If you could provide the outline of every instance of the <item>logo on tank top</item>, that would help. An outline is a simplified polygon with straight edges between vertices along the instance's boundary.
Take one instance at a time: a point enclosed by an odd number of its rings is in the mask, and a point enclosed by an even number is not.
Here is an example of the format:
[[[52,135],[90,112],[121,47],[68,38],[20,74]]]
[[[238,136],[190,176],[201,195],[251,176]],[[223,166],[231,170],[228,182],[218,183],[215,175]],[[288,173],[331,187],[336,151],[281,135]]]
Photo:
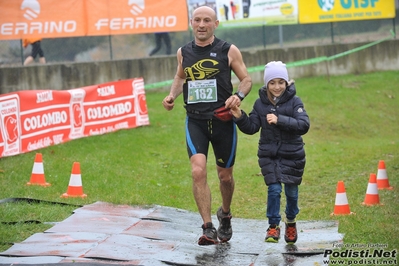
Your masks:
[[[184,69],[184,71],[188,80],[199,80],[208,79],[217,75],[220,71],[217,67],[213,67],[219,64],[216,60],[208,59],[204,59],[199,61],[193,65]]]

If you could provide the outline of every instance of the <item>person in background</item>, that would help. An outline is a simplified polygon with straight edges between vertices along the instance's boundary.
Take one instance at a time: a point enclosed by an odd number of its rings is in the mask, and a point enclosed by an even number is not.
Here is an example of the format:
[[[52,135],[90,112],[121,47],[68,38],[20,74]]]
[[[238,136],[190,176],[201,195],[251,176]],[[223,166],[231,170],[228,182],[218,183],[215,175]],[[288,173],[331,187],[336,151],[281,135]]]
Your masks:
[[[242,2],[243,12],[243,16],[244,18],[248,18],[250,13],[250,10],[251,0],[243,0]]]
[[[298,203],[298,187],[301,183],[306,160],[302,135],[306,134],[310,127],[310,121],[301,99],[296,94],[296,89],[293,81],[289,81],[286,65],[280,61],[273,61],[266,64],[264,74],[264,86],[259,89],[259,97],[255,102],[252,110],[248,115],[238,107],[233,106],[231,112],[237,125],[242,132],[252,135],[261,130],[257,155],[259,164],[265,183],[268,187],[266,215],[270,224],[264,241],[277,243],[280,237],[280,201],[283,183],[286,199],[286,206],[285,210],[286,218],[284,240],[289,244],[295,243],[297,239],[296,217],[299,212]]]
[[[198,241],[198,245],[210,245],[229,241],[233,234],[231,223],[232,216],[230,208],[232,201],[235,185],[233,175],[233,167],[235,162],[237,139],[237,133],[236,126],[228,109],[234,106],[239,106],[244,98],[251,90],[252,82],[245,65],[240,51],[236,46],[216,37],[214,33],[219,24],[215,11],[207,6],[201,6],[194,10],[190,22],[194,35],[194,39],[177,50],[177,70],[169,93],[162,102],[165,109],[169,111],[173,109],[177,97],[182,93],[186,111],[185,129],[187,150],[191,165],[192,187],[194,198],[203,222],[202,226],[203,234]],[[210,143],[213,148],[220,191],[222,198],[222,203],[216,213],[219,224],[217,231],[212,223],[211,212],[211,192],[207,180],[207,168],[208,150]],[[235,73],[239,81],[237,92],[233,93],[233,86],[231,80],[231,70]]]
[[[230,1],[231,10],[232,14],[232,18],[235,19],[236,11],[237,13],[237,8],[234,2],[235,1]]]
[[[158,52],[162,47],[162,41],[163,41],[166,47],[166,54],[169,55],[171,54],[171,41],[170,36],[168,32],[159,32],[154,34],[155,36],[155,43],[156,45],[154,49],[150,52],[149,56],[151,56]]]
[[[44,64],[46,63],[46,59],[45,58],[44,53],[41,47],[41,43],[42,39],[40,38],[25,38],[27,39],[23,39],[23,47],[26,48],[30,45],[32,46],[31,54],[26,58],[24,62],[24,66],[25,66],[33,62],[38,54],[39,56],[39,63]]]

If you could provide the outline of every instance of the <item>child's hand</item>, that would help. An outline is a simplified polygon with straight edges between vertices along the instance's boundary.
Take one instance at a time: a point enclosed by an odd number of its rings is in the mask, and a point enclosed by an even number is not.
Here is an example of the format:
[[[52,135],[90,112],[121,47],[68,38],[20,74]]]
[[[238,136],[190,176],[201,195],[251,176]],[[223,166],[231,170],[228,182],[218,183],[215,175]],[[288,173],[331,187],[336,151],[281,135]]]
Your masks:
[[[235,106],[231,108],[230,111],[235,118],[240,118],[242,114],[241,109],[237,106]]]
[[[269,124],[277,124],[278,118],[276,115],[272,114],[267,114],[266,119]]]

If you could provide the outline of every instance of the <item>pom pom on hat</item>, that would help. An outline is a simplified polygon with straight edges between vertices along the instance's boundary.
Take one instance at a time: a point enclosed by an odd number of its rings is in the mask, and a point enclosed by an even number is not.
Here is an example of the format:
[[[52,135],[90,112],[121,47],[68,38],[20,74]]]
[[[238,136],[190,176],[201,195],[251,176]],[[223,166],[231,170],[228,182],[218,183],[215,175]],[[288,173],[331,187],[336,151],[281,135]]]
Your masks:
[[[288,83],[289,78],[288,77],[288,72],[285,64],[280,61],[271,61],[265,65],[264,78],[264,85],[265,83],[266,87],[270,80],[277,78],[283,79]]]

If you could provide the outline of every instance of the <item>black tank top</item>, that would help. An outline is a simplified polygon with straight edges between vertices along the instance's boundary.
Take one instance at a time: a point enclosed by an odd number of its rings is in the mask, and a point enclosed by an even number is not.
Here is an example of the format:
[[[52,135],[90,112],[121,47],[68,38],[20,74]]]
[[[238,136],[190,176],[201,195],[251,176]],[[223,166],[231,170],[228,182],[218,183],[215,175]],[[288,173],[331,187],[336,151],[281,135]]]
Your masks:
[[[213,110],[214,110],[224,105],[225,101],[232,95],[233,87],[231,81],[231,69],[229,65],[228,54],[231,44],[228,43],[215,37],[214,42],[210,45],[203,47],[197,46],[193,40],[181,48],[183,59],[182,65],[187,78],[183,86],[183,94],[187,115],[197,118],[209,119],[212,118]],[[217,87],[217,102],[208,102],[188,103],[188,82],[196,80],[208,80],[211,79],[216,79]]]

